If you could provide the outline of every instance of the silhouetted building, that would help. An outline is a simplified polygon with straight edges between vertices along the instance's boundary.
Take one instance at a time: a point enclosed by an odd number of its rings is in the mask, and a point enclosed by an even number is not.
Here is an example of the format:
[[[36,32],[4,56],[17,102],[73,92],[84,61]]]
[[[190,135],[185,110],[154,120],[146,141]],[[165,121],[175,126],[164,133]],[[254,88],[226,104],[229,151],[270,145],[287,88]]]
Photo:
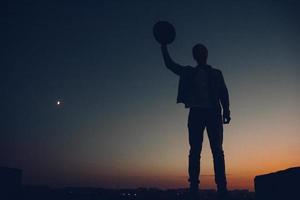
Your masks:
[[[20,196],[22,187],[22,170],[18,169],[11,168],[5,167],[0,167],[0,199],[4,199],[2,200],[9,199],[16,199]]]
[[[259,200],[265,200],[269,199],[276,200],[280,200],[284,199],[289,200],[299,200],[300,198],[300,167],[297,167],[264,175],[256,176],[255,179],[255,191],[256,199]]]

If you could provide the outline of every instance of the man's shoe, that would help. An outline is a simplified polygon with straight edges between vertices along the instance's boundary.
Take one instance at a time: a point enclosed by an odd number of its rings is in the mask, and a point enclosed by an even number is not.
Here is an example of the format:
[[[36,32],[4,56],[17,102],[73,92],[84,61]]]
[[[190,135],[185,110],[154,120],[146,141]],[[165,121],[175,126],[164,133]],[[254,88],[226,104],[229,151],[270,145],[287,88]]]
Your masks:
[[[200,200],[199,189],[199,181],[197,182],[191,182],[190,184],[188,196],[188,200]]]

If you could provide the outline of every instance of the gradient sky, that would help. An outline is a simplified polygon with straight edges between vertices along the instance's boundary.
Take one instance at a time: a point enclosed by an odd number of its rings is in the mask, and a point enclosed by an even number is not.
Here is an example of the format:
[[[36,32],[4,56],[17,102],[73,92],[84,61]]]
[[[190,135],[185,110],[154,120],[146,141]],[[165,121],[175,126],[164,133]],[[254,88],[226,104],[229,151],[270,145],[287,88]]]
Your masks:
[[[178,78],[164,67],[159,47],[152,37],[152,25],[159,20],[167,20],[174,24],[177,32],[176,40],[170,47],[170,51],[175,60],[184,65],[195,65],[191,51],[193,45],[200,42],[209,48],[209,63],[223,71],[230,94],[231,100],[232,123],[225,127],[224,147],[226,159],[229,188],[253,189],[253,179],[256,175],[300,165],[300,36],[300,2],[295,0],[275,0],[181,1],[103,1],[66,2],[44,3],[33,1],[1,3],[1,28],[0,117],[0,165],[24,169],[24,184],[47,184],[57,186],[71,185],[109,187],[135,187],[140,186],[170,188],[187,186],[187,158],[188,154],[187,125],[188,110],[181,104],[176,104]],[[207,138],[205,134],[201,166],[202,188],[214,188],[212,159]],[[61,106],[55,105],[58,100],[63,101]]]

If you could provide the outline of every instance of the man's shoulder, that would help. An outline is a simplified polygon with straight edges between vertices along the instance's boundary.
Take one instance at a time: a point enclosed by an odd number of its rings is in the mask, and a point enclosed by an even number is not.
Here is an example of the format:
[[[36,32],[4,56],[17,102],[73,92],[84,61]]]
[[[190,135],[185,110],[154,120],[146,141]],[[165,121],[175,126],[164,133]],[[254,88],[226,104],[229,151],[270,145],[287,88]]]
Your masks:
[[[214,68],[212,66],[211,70],[212,68],[212,73],[214,78],[217,80],[221,80],[223,76],[222,71],[220,69]]]
[[[187,72],[191,72],[189,73],[187,74],[194,73],[196,70],[197,72],[197,67],[192,67],[194,66],[186,65],[188,66],[183,66],[183,67],[186,73]],[[216,68],[209,65],[207,65],[212,71],[214,74],[218,75],[222,75],[222,71],[221,70]]]
[[[211,67],[211,68],[213,72],[218,74],[222,74],[222,71],[221,70],[214,67]]]

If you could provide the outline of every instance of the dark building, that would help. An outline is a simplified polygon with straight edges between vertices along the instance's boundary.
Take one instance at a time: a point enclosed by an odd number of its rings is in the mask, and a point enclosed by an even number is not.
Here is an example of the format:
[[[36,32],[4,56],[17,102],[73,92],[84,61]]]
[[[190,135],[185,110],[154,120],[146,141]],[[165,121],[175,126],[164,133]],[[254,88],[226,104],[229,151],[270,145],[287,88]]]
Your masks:
[[[270,199],[275,200],[280,200],[284,199],[289,200],[299,200],[300,198],[300,167],[294,167],[296,168],[291,168],[286,170],[280,171],[273,173],[257,176],[255,178],[255,191],[256,199],[259,200],[266,200]]]
[[[18,169],[11,168],[5,167],[0,167],[0,199],[16,199],[20,196],[22,187],[22,170]]]

